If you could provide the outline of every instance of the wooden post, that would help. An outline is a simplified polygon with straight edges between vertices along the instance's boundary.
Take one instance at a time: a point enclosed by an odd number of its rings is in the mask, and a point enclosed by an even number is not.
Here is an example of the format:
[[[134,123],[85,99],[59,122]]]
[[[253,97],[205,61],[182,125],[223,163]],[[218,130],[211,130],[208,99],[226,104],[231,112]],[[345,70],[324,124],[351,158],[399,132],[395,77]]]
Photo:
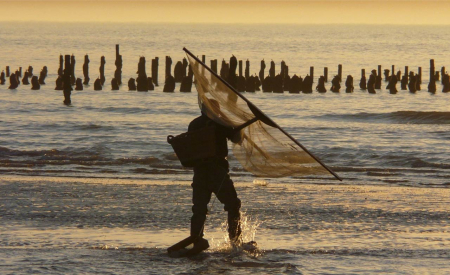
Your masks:
[[[327,82],[328,82],[328,68],[326,67],[324,67],[324,81]]]
[[[445,73],[445,69],[444,65],[441,69],[441,84],[444,84],[444,77],[443,77]]]
[[[239,60],[239,77],[243,76],[242,75],[242,69],[243,71],[242,64],[243,66],[242,61],[243,60]]]
[[[422,68],[420,67],[418,67],[418,73],[419,79],[419,83],[422,84]]]
[[[409,70],[408,66],[405,66],[405,70],[404,74],[408,79],[409,74]]]
[[[428,87],[428,91],[432,93],[434,93],[436,92],[435,75],[435,68],[434,59],[431,59],[430,62],[430,79]]]
[[[434,74],[435,76],[435,68],[434,59],[430,59],[430,76],[429,78],[431,83],[432,80],[435,81]]]
[[[22,67],[19,67],[19,77],[22,77]]]
[[[10,77],[10,67],[8,66],[6,66],[6,77]]]
[[[391,77],[392,76],[396,75],[395,74],[395,65],[392,65]]]
[[[152,76],[152,80],[155,86],[159,86],[158,81],[158,71],[159,61],[159,57],[154,57],[156,58],[152,59]]]
[[[339,82],[343,81],[342,80],[342,64],[339,64],[338,67],[338,72]]]
[[[314,68],[312,65],[310,68],[310,75],[312,82],[313,84],[314,82]]]
[[[217,59],[212,60],[210,61],[211,65],[211,67],[212,71],[216,73],[217,75]]]
[[[250,76],[250,71],[249,73],[250,69],[250,62],[247,58],[246,62],[245,71],[245,77],[247,80]]]
[[[70,81],[71,71],[71,56],[69,55],[65,55],[64,60],[63,84],[63,86],[64,104],[68,105],[71,104],[71,91],[72,89]]]
[[[202,61],[205,65],[206,61],[206,56],[204,55],[202,55]]]

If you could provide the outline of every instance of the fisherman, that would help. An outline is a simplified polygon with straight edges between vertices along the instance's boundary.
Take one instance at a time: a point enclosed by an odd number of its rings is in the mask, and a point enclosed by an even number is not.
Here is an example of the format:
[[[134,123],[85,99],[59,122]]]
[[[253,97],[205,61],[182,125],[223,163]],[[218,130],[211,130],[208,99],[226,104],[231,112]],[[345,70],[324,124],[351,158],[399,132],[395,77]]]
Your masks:
[[[229,164],[227,160],[228,151],[227,140],[228,139],[237,144],[240,140],[240,132],[223,126],[209,118],[205,106],[203,102],[201,115],[193,120],[189,125],[188,132],[199,130],[211,125],[215,127],[216,137],[215,143],[216,149],[216,156],[210,161],[206,162],[202,162],[194,166],[194,174],[192,186],[193,190],[193,201],[190,236],[195,238],[194,244],[194,248],[199,247],[200,251],[208,248],[208,244],[206,240],[202,238],[206,216],[208,211],[207,206],[211,198],[211,194],[214,193],[220,202],[224,204],[224,210],[228,212],[228,231],[230,240],[233,246],[241,244],[240,210],[241,202],[238,197],[232,180],[229,175]],[[216,100],[212,99],[208,101],[210,108],[215,114],[219,114],[222,119],[226,119],[225,115],[220,113],[220,106]]]

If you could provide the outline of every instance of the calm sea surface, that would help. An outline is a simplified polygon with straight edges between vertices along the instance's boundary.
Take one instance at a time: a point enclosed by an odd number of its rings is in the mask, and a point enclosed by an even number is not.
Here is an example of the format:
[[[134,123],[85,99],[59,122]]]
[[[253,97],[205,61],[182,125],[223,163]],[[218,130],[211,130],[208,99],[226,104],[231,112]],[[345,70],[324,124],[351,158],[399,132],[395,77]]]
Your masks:
[[[91,24],[31,23],[0,23],[0,69],[10,66],[12,70],[33,66],[36,76],[45,65],[49,71],[46,82],[39,91],[31,91],[31,85],[21,85],[15,90],[8,90],[9,79],[0,89],[0,273],[46,273],[243,274],[336,274],[385,273],[450,274],[450,244],[449,207],[450,165],[450,93],[443,93],[439,80],[436,94],[428,93],[429,59],[435,59],[437,71],[450,66],[450,58],[446,48],[450,41],[450,29],[446,26],[258,25]],[[229,60],[232,54],[240,60],[250,60],[250,74],[258,74],[261,59],[266,61],[268,75],[269,61],[274,60],[278,73],[283,59],[289,67],[289,73],[306,76],[311,65],[315,67],[315,83],[325,67],[329,69],[329,79],[337,73],[338,64],[343,64],[343,76],[353,74],[355,92],[346,94],[344,83],[340,93],[302,94],[243,93],[248,98],[343,178],[343,182],[323,177],[265,179],[267,186],[253,184],[253,179],[231,155],[232,176],[243,202],[248,240],[255,238],[261,249],[256,255],[231,250],[224,245],[225,227],[221,204],[217,202],[207,222],[212,250],[194,259],[173,260],[165,255],[165,248],[188,234],[192,171],[181,167],[165,137],[186,131],[188,123],[199,114],[195,89],[190,93],[180,93],[178,83],[175,93],[163,93],[165,55],[171,55],[174,65],[185,57],[182,47],[208,59]],[[415,72],[422,66],[422,90],[415,93],[400,90],[393,96],[384,86],[373,95],[359,89],[360,71],[365,68],[367,74],[379,65],[384,69],[404,70],[404,66]],[[122,78],[124,83],[131,77],[135,78],[140,55],[147,58],[147,75],[151,73],[151,58],[159,57],[159,87],[150,92],[130,92],[125,83],[118,91],[111,91],[110,80],[114,76],[115,44],[119,44],[123,60]],[[76,58],[76,76],[81,78],[84,55],[89,54],[91,84],[82,91],[72,91],[72,106],[64,106],[62,91],[54,91],[60,54],[73,54]],[[106,83],[101,92],[92,90],[102,55],[106,58]]]

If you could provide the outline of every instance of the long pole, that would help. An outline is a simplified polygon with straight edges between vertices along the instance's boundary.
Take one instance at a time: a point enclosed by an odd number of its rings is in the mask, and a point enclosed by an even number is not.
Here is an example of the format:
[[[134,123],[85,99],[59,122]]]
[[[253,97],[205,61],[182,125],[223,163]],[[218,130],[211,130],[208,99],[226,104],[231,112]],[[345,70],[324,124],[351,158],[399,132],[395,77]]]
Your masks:
[[[184,51],[199,63],[203,65],[207,70],[221,81],[238,96],[244,100],[249,106],[250,108],[254,108],[268,120],[270,121],[270,124],[272,124],[287,136],[295,143],[299,146],[314,159],[320,164],[337,179],[341,181],[342,181],[342,178],[341,178],[333,171],[329,168],[317,157],[310,152],[300,143],[289,134],[276,123],[269,117],[264,114],[261,110],[246,98],[240,93],[235,90],[231,85],[224,80],[218,75],[210,69],[207,65],[202,62],[193,54],[187,49],[183,48]]]

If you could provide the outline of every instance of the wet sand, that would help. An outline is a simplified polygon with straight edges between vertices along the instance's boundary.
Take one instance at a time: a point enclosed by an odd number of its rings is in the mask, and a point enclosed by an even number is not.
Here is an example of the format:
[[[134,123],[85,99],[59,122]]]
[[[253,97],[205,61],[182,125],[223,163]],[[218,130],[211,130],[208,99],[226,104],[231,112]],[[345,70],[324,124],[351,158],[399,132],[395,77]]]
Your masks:
[[[280,184],[256,185],[250,182],[236,182],[237,191],[243,203],[245,240],[256,240],[260,250],[253,254],[231,249],[226,243],[225,212],[217,200],[207,220],[206,237],[210,241],[211,249],[192,259],[172,259],[167,256],[165,248],[188,235],[191,201],[190,181],[163,181],[91,178],[6,176],[0,176],[0,225],[0,273],[35,273],[186,274],[280,274],[359,274],[363,273],[402,274],[444,274],[450,272],[449,260],[450,256],[449,189],[436,188],[338,185],[325,181],[321,184]]]

